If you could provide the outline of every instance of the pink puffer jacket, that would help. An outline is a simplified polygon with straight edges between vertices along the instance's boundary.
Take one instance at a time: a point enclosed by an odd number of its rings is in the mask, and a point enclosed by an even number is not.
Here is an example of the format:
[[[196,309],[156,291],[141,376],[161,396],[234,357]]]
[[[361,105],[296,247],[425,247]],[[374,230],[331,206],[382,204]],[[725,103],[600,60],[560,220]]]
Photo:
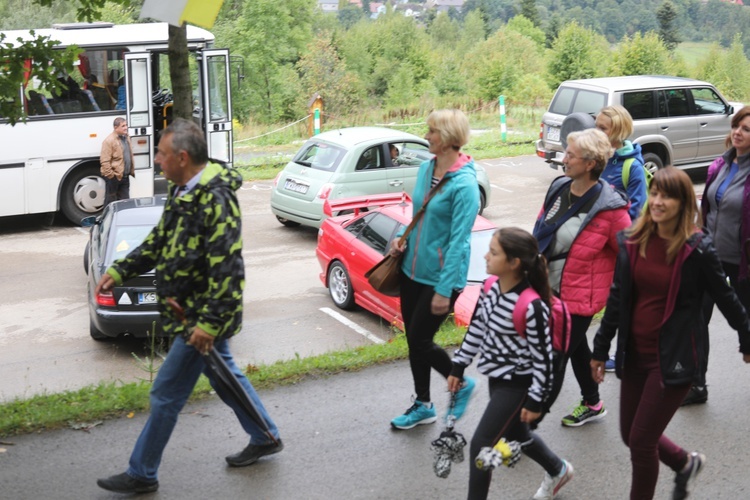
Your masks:
[[[617,233],[631,225],[628,209],[629,204],[621,195],[600,179],[602,191],[584,221],[570,249],[563,268],[560,286],[561,299],[565,302],[572,314],[583,316],[592,316],[604,308],[613,279],[615,263],[618,250]],[[547,198],[557,192],[565,182],[571,182],[569,178],[562,177],[554,180],[547,194]],[[540,217],[544,215],[543,208]]]

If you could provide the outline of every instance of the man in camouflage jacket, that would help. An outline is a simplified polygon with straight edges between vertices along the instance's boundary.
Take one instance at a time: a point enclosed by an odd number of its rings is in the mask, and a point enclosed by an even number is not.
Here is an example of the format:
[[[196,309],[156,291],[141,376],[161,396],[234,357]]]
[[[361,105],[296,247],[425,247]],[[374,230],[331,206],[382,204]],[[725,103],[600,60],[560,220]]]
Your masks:
[[[124,258],[113,263],[99,282],[96,292],[108,290],[130,278],[155,268],[160,315],[164,331],[174,336],[172,347],[159,370],[150,395],[151,414],[132,452],[128,470],[124,473],[98,480],[98,485],[107,490],[125,493],[142,493],[156,491],[158,487],[157,473],[162,454],[181,411],[205,367],[203,355],[214,349],[219,352],[255,403],[279,444],[273,443],[261,428],[214,382],[211,372],[205,372],[217,393],[235,412],[241,424],[250,437],[250,444],[239,453],[225,457],[230,466],[248,466],[263,456],[279,452],[283,447],[276,428],[249,381],[233,361],[226,339],[242,330],[242,293],[244,285],[244,265],[242,255],[241,215],[235,191],[242,185],[242,178],[236,171],[208,163],[206,142],[199,127],[188,120],[176,120],[163,133],[156,158],[166,178],[173,183],[162,218],[143,243]],[[167,305],[167,298],[175,299],[184,309],[184,324]]]

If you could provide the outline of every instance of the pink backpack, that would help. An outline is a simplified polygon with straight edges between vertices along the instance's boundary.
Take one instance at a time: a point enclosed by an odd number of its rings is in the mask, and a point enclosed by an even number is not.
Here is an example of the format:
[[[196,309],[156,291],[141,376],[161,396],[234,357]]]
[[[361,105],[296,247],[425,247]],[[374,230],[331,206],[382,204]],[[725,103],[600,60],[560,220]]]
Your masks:
[[[554,353],[565,355],[569,349],[571,320],[570,313],[565,303],[557,297],[553,296],[550,301],[551,308],[551,312],[549,320],[549,326],[552,333],[552,345]],[[525,338],[526,334],[526,312],[530,303],[534,300],[541,298],[538,293],[530,287],[521,292],[513,311],[513,321],[514,327],[520,336]],[[497,280],[498,276],[490,275],[484,282],[483,289],[486,294]]]

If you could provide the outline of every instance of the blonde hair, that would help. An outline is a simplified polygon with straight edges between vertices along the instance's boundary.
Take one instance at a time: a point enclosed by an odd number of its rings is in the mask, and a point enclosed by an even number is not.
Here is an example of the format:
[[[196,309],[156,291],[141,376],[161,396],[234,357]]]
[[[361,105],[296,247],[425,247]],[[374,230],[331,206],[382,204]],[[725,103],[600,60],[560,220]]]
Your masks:
[[[667,249],[667,262],[672,263],[687,240],[702,224],[693,184],[687,173],[672,166],[669,166],[656,171],[650,186],[650,191],[656,191],[671,198],[679,200],[680,204],[679,220],[674,235],[670,238]],[[626,233],[634,244],[638,244],[640,257],[645,258],[649,239],[657,230],[657,225],[652,219],[650,211],[647,207],[631,228],[626,229]]]
[[[608,133],[611,142],[622,143],[633,133],[633,122],[632,117],[625,107],[618,105],[613,105],[602,108],[599,114],[608,117],[611,121],[611,126],[609,134]]]
[[[598,179],[602,172],[607,162],[614,152],[607,136],[598,129],[593,128],[570,133],[567,137],[568,144],[575,144],[580,151],[583,159],[588,160],[593,160],[596,166],[589,172],[592,179]]]
[[[468,119],[464,113],[457,109],[444,109],[431,112],[426,121],[427,125],[432,129],[437,132],[440,137],[442,143],[446,146],[458,150],[469,142],[470,129]]]

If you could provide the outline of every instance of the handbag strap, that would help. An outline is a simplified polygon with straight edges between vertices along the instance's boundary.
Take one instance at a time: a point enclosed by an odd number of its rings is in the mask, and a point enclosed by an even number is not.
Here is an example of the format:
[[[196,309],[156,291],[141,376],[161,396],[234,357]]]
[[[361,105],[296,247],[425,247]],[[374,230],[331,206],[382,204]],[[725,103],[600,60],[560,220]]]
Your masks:
[[[424,203],[413,217],[411,221],[400,238],[399,245],[403,245],[407,238],[410,233],[414,228],[424,214],[426,207],[431,199],[436,195],[438,191],[444,184],[448,179],[448,178],[445,174],[441,179],[430,191]]]

